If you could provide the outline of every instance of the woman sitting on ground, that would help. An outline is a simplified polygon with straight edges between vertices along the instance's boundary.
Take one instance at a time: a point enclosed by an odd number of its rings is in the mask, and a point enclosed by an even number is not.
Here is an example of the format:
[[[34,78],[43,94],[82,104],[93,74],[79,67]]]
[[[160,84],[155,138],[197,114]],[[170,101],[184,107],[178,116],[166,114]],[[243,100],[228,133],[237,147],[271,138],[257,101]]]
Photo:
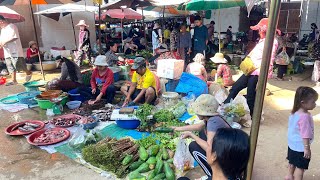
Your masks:
[[[191,138],[195,140],[189,144],[189,150],[191,154],[198,163],[203,170],[207,176],[212,177],[212,171],[210,165],[205,157],[206,155],[206,151],[211,148],[212,141],[217,130],[221,128],[230,128],[230,126],[217,112],[219,104],[215,97],[209,94],[202,94],[197,98],[195,102],[191,104],[191,108],[193,111],[203,122],[198,124],[190,125],[179,127],[171,127],[176,131],[183,131],[182,138]],[[199,137],[192,133],[192,131],[199,131]]]
[[[193,60],[194,62],[189,64],[186,69],[186,72],[190,73],[205,81],[207,81],[207,73],[205,67],[203,65],[204,58],[203,54],[199,53],[197,54],[196,55]]]
[[[109,42],[109,43],[107,47],[109,49],[105,55],[107,59],[107,63],[109,67],[116,65],[117,65],[118,61],[120,61],[124,62],[126,60],[123,57],[119,56],[118,57],[115,53],[118,51],[118,44],[117,44],[114,42]]]
[[[60,60],[61,68],[61,75],[60,79],[56,79],[52,80],[49,84],[49,89],[52,89],[61,90],[65,92],[67,92],[71,90],[79,87],[82,86],[83,81],[82,80],[81,71],[79,66],[77,66],[75,62],[64,57],[60,56],[59,56],[55,59]]]
[[[228,86],[232,86],[234,83],[233,78],[232,80],[232,75],[231,70],[228,64],[228,61],[225,59],[223,54],[221,53],[216,53],[214,57],[213,57],[209,59],[217,65],[217,72],[216,76],[217,78],[222,77],[222,85],[226,87]],[[217,82],[217,79],[214,80]]]
[[[211,176],[208,176],[207,180],[239,180],[243,179],[243,172],[245,171],[249,158],[250,151],[249,138],[247,134],[241,130],[237,129],[225,128],[219,128],[216,132],[212,142],[210,146],[206,152],[206,158],[210,167],[211,171],[215,173]],[[188,178],[182,177],[177,180],[189,180]]]
[[[96,67],[93,71],[90,82],[91,86],[91,88],[87,87],[81,87],[75,90],[76,91],[71,93],[76,94],[80,94],[85,97],[86,100],[90,99],[88,103],[91,105],[96,103],[103,99],[105,99],[107,103],[112,103],[113,100],[116,92],[116,87],[112,84],[114,83],[114,79],[112,70],[108,68],[107,60],[106,56],[102,55],[98,55],[95,60],[94,64]]]
[[[32,64],[36,62],[39,62],[39,58],[38,53],[39,52],[37,44],[35,41],[30,41],[29,44],[29,48],[27,50],[26,60],[27,64]]]

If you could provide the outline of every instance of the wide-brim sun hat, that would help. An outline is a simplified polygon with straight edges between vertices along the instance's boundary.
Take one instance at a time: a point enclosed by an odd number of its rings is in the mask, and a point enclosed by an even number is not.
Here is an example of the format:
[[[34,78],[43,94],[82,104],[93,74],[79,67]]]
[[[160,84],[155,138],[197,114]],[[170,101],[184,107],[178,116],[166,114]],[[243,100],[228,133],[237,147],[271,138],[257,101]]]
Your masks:
[[[250,26],[250,29],[255,30],[259,30],[263,32],[266,32],[268,28],[268,18],[262,18],[257,25],[253,26]],[[278,29],[276,29],[276,32],[279,34],[281,34],[281,31]]]
[[[37,44],[35,41],[30,41],[28,45],[29,45],[29,47],[30,49],[32,45]]]
[[[96,66],[108,66],[107,59],[108,58],[104,55],[100,55],[96,57],[94,64]]]
[[[194,113],[201,116],[213,116],[218,114],[217,111],[219,107],[219,104],[215,97],[209,94],[202,94],[196,99],[194,103],[190,104],[192,105],[190,106]]]
[[[228,62],[224,57],[225,56],[221,53],[216,53],[215,56],[210,58],[211,61],[217,64],[224,64]]]
[[[85,20],[80,20],[78,24],[75,26],[83,26],[88,27],[90,26],[86,24]]]
[[[145,64],[146,62],[144,58],[142,57],[137,57],[136,59],[135,57],[134,63],[131,69],[136,70],[141,66]]]

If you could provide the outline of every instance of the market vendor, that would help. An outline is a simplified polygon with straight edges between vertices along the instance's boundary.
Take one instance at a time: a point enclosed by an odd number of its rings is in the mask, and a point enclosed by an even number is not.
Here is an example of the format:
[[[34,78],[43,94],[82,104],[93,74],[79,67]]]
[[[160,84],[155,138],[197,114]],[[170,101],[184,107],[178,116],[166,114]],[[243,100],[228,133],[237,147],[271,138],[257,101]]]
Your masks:
[[[124,62],[126,60],[123,57],[119,56],[118,57],[115,53],[117,52],[118,48],[118,44],[114,42],[110,41],[112,42],[109,42],[108,47],[109,49],[105,55],[107,59],[107,63],[109,67],[116,65],[117,65],[117,62],[120,61]]]
[[[108,68],[107,57],[103,55],[98,55],[95,60],[94,64],[96,67],[93,71],[90,82],[91,86],[91,88],[87,87],[81,87],[77,89],[80,94],[86,98],[84,99],[92,99],[88,102],[90,105],[94,104],[102,99],[105,99],[107,103],[112,103],[113,100],[116,92],[115,86],[113,85],[114,81],[114,78],[112,70]],[[92,98],[96,98],[93,101]]]
[[[132,77],[132,81],[130,86],[125,86],[121,87],[121,91],[126,97],[123,106],[127,106],[125,105],[131,106],[139,103],[143,103],[154,104],[157,98],[156,83],[156,79],[154,74],[146,67],[146,63],[145,59],[141,57],[137,57],[134,61],[134,65],[132,67],[133,70],[136,70],[133,75]]]
[[[62,56],[58,56],[56,59],[61,62],[58,63],[61,64],[61,77],[58,79],[53,79],[48,85],[48,89],[61,90],[65,92],[67,92],[73,89],[83,86],[82,83],[83,83],[81,73],[80,67],[73,61],[68,59],[68,58]]]
[[[125,46],[124,44],[124,52],[126,55],[131,54],[137,51],[138,50],[138,46],[137,45],[133,43],[133,39],[128,37],[128,39],[127,37],[124,41]]]
[[[231,70],[228,64],[228,61],[223,57],[225,56],[221,53],[216,53],[214,57],[210,58],[211,61],[217,65],[217,72],[216,77],[218,78],[222,77],[222,85],[226,87],[228,86],[232,86],[234,83],[233,78],[232,80],[232,75]],[[217,79],[214,80],[217,82]]]
[[[193,60],[194,62],[189,64],[186,69],[186,72],[190,73],[205,81],[207,81],[207,73],[205,67],[204,68],[203,63],[204,59],[205,59],[203,54],[199,53],[193,58]]]
[[[206,151],[211,150],[213,139],[217,130],[221,128],[230,128],[230,126],[217,112],[219,104],[215,97],[209,94],[202,94],[197,98],[195,102],[191,104],[191,108],[196,115],[197,115],[199,119],[203,120],[201,123],[179,127],[171,127],[176,131],[183,131],[182,138],[191,138],[196,141],[191,142],[189,146],[189,150],[191,154],[198,163],[208,177],[212,177],[212,170],[206,158]],[[192,131],[199,131],[199,137],[192,133]]]
[[[39,52],[37,44],[35,41],[30,41],[29,44],[29,48],[27,49],[26,56],[26,61],[28,64],[32,64],[36,62],[39,62],[39,58],[38,54]]]

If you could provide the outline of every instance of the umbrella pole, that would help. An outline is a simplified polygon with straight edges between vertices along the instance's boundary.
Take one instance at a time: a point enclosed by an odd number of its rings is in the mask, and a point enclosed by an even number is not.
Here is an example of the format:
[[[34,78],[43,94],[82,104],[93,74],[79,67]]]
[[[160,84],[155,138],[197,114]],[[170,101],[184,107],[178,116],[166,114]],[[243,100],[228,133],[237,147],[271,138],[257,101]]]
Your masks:
[[[99,53],[101,56],[102,48],[102,43],[101,38],[102,40],[101,35],[101,5],[99,2],[99,21],[98,34],[100,43],[99,46]]]
[[[36,27],[35,22],[33,11],[31,0],[29,0],[29,5],[30,7],[32,20],[35,34],[36,41],[38,46],[38,57],[40,65],[41,72],[43,79],[44,80],[45,80],[45,76],[44,74],[42,62],[41,58],[40,53],[39,41],[38,40]]]
[[[141,7],[142,11],[142,19],[143,27],[144,37],[146,40],[146,32],[144,18],[144,12],[143,7]]]
[[[218,11],[219,23],[219,32],[218,36],[219,40],[219,53],[221,53],[221,20],[220,7]]]
[[[73,31],[74,36],[75,48],[77,49],[76,35],[75,31],[73,17],[71,12],[71,19]]]
[[[165,6],[162,8],[164,8],[163,11],[163,15],[162,24],[162,28],[164,26],[165,22],[164,18],[165,10]]]
[[[250,153],[249,160],[246,173],[246,180],[252,180],[252,174],[253,170],[254,160],[256,149],[260,123],[262,110],[263,106],[264,98],[269,68],[272,51],[272,45],[274,41],[275,33],[277,27],[278,17],[279,14],[281,1],[277,0],[272,0],[270,4],[270,9],[268,27],[264,45],[264,51],[263,51],[261,67],[260,72],[256,93],[256,98],[254,108],[252,125],[250,135]]]
[[[123,37],[123,19],[121,19],[121,42],[122,48],[124,51]]]

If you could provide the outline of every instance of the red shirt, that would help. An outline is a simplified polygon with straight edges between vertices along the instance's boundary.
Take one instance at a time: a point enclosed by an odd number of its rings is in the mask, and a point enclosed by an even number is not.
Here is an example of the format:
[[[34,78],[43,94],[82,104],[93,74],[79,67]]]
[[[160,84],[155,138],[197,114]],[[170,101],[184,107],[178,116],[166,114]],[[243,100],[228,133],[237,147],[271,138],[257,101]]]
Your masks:
[[[107,89],[112,83],[113,85],[114,80],[113,71],[108,68],[107,67],[106,73],[101,76],[100,77],[99,72],[97,68],[95,68],[91,76],[91,81],[90,81],[92,90],[93,89],[96,89],[98,87],[102,87],[101,90],[101,94],[102,92],[104,96],[105,94]]]
[[[30,59],[31,58],[31,54],[32,55],[38,54],[38,49],[33,50],[35,51],[31,50],[31,48],[28,48],[27,51],[27,59]]]

